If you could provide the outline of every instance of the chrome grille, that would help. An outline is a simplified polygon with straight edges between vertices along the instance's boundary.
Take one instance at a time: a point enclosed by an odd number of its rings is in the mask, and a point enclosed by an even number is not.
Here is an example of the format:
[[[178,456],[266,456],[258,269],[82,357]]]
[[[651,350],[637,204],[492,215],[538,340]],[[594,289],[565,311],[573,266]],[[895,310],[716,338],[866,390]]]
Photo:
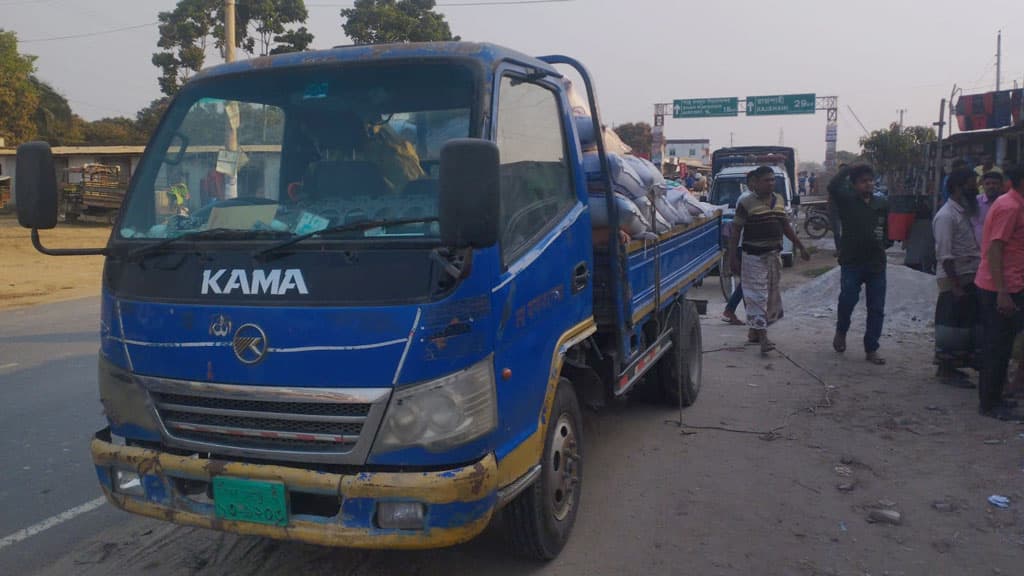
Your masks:
[[[370,448],[389,396],[390,389],[335,389],[260,387],[199,383],[140,377],[141,382],[148,390],[168,444],[220,454],[277,459],[362,464]]]

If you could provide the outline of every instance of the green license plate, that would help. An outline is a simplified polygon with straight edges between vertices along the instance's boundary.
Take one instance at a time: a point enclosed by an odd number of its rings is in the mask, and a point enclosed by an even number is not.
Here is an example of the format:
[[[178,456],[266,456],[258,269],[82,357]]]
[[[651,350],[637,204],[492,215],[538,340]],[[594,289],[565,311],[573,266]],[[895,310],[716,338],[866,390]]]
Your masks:
[[[213,490],[216,516],[227,520],[241,521],[278,526],[287,526],[289,522],[286,491],[283,483],[242,479],[218,476],[213,479]]]

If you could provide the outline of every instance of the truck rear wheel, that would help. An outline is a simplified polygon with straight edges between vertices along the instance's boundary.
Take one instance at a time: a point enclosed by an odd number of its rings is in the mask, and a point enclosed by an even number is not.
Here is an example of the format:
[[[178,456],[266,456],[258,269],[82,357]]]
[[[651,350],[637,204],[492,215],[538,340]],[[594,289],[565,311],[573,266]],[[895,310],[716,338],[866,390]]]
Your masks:
[[[672,348],[662,357],[654,368],[653,375],[667,404],[689,406],[696,401],[702,382],[702,338],[698,311],[695,303],[686,301],[673,306],[667,318],[668,325],[673,329],[672,340]]]
[[[556,557],[567,542],[576,518],[579,505],[583,475],[582,414],[571,383],[563,378],[559,383],[545,436],[540,475],[537,481],[525,490],[506,508],[504,517],[511,546],[517,555],[536,560],[550,560]]]

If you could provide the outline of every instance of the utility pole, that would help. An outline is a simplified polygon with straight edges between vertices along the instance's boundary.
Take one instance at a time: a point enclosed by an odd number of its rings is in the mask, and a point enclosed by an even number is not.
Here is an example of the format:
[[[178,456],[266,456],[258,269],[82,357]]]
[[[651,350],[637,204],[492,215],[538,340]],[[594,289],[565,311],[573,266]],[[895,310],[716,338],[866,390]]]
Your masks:
[[[237,175],[238,164],[240,159],[238,138],[239,110],[236,102],[230,101],[224,104],[225,112],[228,122],[228,130],[226,146],[226,152],[235,159],[233,172],[224,176],[224,194],[226,199],[236,198],[238,196]],[[224,26],[225,34],[224,42],[226,62],[230,63],[235,61],[235,45],[236,37],[235,10],[236,4],[235,0],[225,0],[224,10],[225,18]]]
[[[901,130],[904,124],[904,115],[906,111],[906,109],[898,109],[899,119],[898,124]]]
[[[225,16],[225,37],[224,41],[225,49],[225,60],[229,63],[235,61],[235,42],[236,38],[235,11],[236,4],[235,0],[225,0],[224,12]]]
[[[996,66],[996,85],[995,89],[997,92],[1000,91],[1001,83],[1001,30],[999,30],[997,36],[997,43]]]
[[[946,99],[943,98],[940,104],[940,114],[939,121],[934,124],[938,129],[938,136],[936,144],[936,152],[934,168],[935,170],[935,180],[932,197],[932,213],[935,214],[938,209],[938,202],[941,192],[943,173],[943,154],[942,150],[943,130],[945,125]]]

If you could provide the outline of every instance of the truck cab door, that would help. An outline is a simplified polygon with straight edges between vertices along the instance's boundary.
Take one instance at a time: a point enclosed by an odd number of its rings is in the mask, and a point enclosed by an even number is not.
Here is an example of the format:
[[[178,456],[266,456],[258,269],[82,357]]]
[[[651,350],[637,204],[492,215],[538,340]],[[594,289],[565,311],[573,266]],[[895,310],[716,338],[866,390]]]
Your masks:
[[[492,134],[499,148],[501,166],[500,233],[501,272],[492,291],[492,307],[501,316],[497,326],[495,360],[501,432],[497,436],[496,451],[499,461],[536,429],[550,381],[557,385],[557,374],[551,375],[553,358],[561,338],[588,322],[592,324],[592,257],[590,224],[579,146],[564,90],[555,80],[529,79],[526,74],[508,66],[498,72],[494,101]]]

